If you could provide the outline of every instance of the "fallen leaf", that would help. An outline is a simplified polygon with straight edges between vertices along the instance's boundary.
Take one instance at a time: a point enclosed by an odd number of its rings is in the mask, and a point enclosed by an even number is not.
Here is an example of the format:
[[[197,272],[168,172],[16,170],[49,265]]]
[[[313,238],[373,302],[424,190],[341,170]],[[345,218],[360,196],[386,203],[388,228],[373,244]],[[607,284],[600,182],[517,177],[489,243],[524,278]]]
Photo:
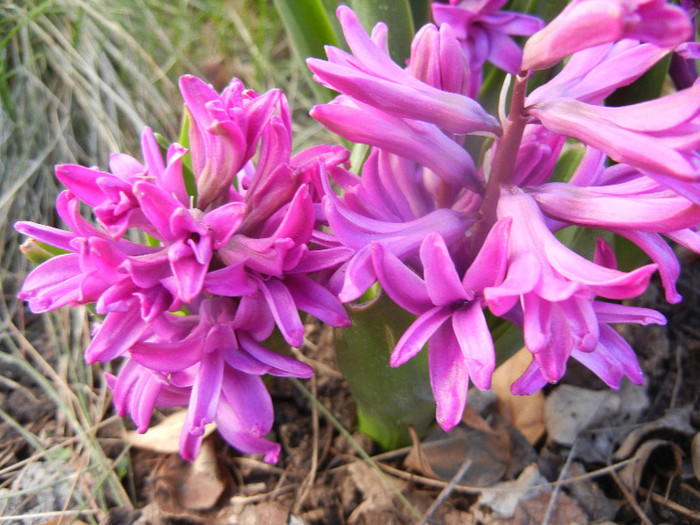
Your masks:
[[[517,396],[512,394],[510,388],[513,382],[524,373],[533,358],[527,349],[523,348],[495,370],[492,379],[492,388],[498,398],[498,409],[500,414],[524,435],[530,444],[534,444],[541,438],[545,431],[544,416],[544,395],[541,391],[529,396]]]
[[[202,444],[198,456],[192,464],[188,478],[184,483],[181,492],[181,505],[187,509],[198,511],[210,510],[214,507],[226,488],[224,481],[220,478],[216,455],[211,441],[207,441]]]
[[[682,458],[683,454],[680,448],[674,443],[666,440],[658,439],[654,439],[643,442],[638,448],[634,455],[635,461],[627,465],[619,471],[619,476],[621,480],[630,490],[635,491],[639,488],[643,473],[648,469],[653,469],[655,474],[659,474],[666,478],[671,478],[679,474],[682,470]]]
[[[591,428],[604,421],[608,421],[612,415],[617,413],[621,405],[620,395],[616,392],[607,390],[598,391],[567,385],[560,385],[548,395],[545,405],[545,422],[549,438],[557,443],[567,446],[572,446],[584,430]]]
[[[289,510],[278,502],[270,501],[265,501],[255,505],[247,505],[238,517],[237,521],[238,525],[287,525],[290,517]]]
[[[491,509],[493,512],[502,517],[513,517],[517,508],[521,503],[533,497],[540,492],[544,491],[548,492],[552,489],[548,487],[530,488],[534,486],[547,484],[547,480],[539,472],[536,465],[533,464],[527,467],[516,480],[503,482],[496,484],[492,488],[502,490],[497,490],[484,492],[479,496],[478,503]]]
[[[133,431],[126,432],[126,440],[131,446],[148,450],[159,453],[170,454],[179,452],[179,447],[180,437],[187,413],[186,410],[180,410],[168,416],[158,424],[150,427],[146,433],[140,433]],[[206,425],[204,436],[205,437],[212,433],[216,429],[215,424]]]
[[[439,479],[451,480],[464,462],[468,459],[472,462],[461,479],[460,484],[471,486],[488,486],[502,479],[506,471],[510,458],[511,445],[509,437],[504,429],[486,431],[461,424],[448,434],[438,428],[422,442],[420,448],[414,447],[405,459],[405,466],[420,469]]]
[[[683,436],[690,436],[694,434],[695,430],[691,423],[691,414],[693,409],[692,405],[680,408],[667,410],[662,417],[647,423],[629,433],[623,442],[613,455],[614,461],[619,461],[630,457],[646,436],[656,436],[660,434],[679,434]]]
[[[356,487],[362,493],[362,501],[351,513],[346,520],[348,525],[367,523],[380,523],[387,525],[401,522],[392,520],[398,520],[397,511],[401,506],[395,494],[386,486],[385,482],[376,471],[363,461],[355,461],[349,465],[347,469]],[[405,484],[393,480],[401,489]]]
[[[493,431],[492,427],[486,421],[476,409],[471,404],[467,404],[463,413],[462,422],[468,426],[479,429],[485,431]]]
[[[410,431],[412,440],[412,446],[411,450],[404,461],[404,467],[411,471],[426,477],[437,479],[438,475],[434,472],[426,455],[421,442],[418,438],[414,430],[410,427]]]
[[[593,479],[586,477],[587,469],[580,463],[574,462],[568,467],[567,477],[573,478],[580,477],[577,481],[571,482],[567,482],[566,486],[569,494],[586,513],[591,520],[596,523],[600,523],[613,519],[620,506],[618,502],[607,497]]]
[[[226,499],[222,496],[232,488],[233,481],[229,474],[219,467],[212,439],[203,442],[196,460],[192,464],[174,454],[169,457],[157,468],[152,477],[153,491],[153,499],[160,515],[207,523],[216,523],[212,517]]]
[[[514,514],[513,523],[519,525],[539,525],[543,523],[545,516],[548,516],[548,523],[555,524],[580,525],[587,525],[589,521],[588,517],[585,513],[577,504],[574,500],[562,492],[557,493],[556,499],[551,503],[552,494],[541,492],[530,498],[525,500],[519,505]]]

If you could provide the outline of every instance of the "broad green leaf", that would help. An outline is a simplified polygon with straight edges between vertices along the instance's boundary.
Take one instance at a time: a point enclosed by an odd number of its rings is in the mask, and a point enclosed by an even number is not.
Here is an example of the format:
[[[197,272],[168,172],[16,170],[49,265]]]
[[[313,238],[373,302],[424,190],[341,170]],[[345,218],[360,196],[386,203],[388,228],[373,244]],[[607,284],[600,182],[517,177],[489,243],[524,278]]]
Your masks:
[[[299,60],[304,61],[309,57],[325,58],[324,45],[338,46],[339,39],[335,32],[323,0],[273,0],[284,25],[293,49]],[[311,81],[311,85],[319,98],[323,101],[331,100],[333,94],[315,82]],[[304,64],[303,69],[311,79],[311,74]]]
[[[509,322],[496,318],[486,311],[486,316],[490,327],[491,334],[493,340],[496,357],[496,365],[499,366],[505,362],[516,353],[524,346],[524,336],[521,328]]]
[[[341,26],[336,14],[337,9],[340,4],[337,0],[320,0],[326,12],[326,16],[333,30],[338,42],[338,46],[348,51],[348,49],[345,43]]]
[[[611,106],[616,106],[629,105],[642,102],[660,97],[662,93],[667,77],[668,70],[670,63],[670,54],[656,64],[630,85],[617,89],[611,96],[606,99],[605,104]]]
[[[548,22],[561,12],[570,0],[513,0],[507,4],[503,9],[538,16]]]
[[[430,0],[409,0],[414,29],[416,31],[431,20],[430,5]]]
[[[550,178],[550,182],[568,182],[578,166],[585,152],[585,147],[581,144],[577,142],[569,142],[568,140],[564,150],[560,155],[556,162],[553,174]]]
[[[352,327],[335,329],[336,360],[358,407],[358,429],[376,441],[383,448],[389,450],[410,444],[410,434],[408,428],[412,427],[420,437],[424,436],[434,424],[435,406],[429,381],[427,355],[425,349],[400,367],[392,368],[389,363],[389,358],[398,340],[408,326],[415,320],[413,316],[396,305],[383,293],[379,294],[369,302],[349,307]]]
[[[411,8],[409,0],[352,0],[348,3],[358,16],[365,29],[369,34],[376,23],[383,22],[387,25],[389,34],[389,46],[392,59],[403,67],[410,54],[411,43],[415,32]]]

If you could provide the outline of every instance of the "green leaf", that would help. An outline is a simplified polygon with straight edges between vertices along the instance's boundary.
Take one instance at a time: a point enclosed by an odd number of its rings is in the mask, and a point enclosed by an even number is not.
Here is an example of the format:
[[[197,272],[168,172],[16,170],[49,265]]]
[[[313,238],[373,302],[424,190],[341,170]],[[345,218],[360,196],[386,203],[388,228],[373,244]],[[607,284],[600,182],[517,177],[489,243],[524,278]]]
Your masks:
[[[416,31],[431,20],[430,4],[430,0],[409,0],[414,29]]]
[[[390,367],[389,358],[400,336],[416,318],[396,305],[381,292],[368,303],[349,306],[352,327],[335,329],[335,344],[337,361],[358,408],[358,429],[373,439],[384,449],[389,450],[410,444],[409,426],[413,428],[420,437],[426,435],[434,423],[435,407],[428,374],[427,351],[423,351],[398,368]]]
[[[496,356],[496,366],[499,366],[505,362],[524,346],[524,336],[521,328],[509,322],[496,318],[486,311],[486,316],[489,323],[492,338]],[[495,325],[495,327],[490,326]]]
[[[534,15],[542,18],[546,22],[550,21],[563,10],[570,0],[513,0],[504,7],[505,10]]]
[[[383,22],[387,25],[389,34],[389,46],[392,59],[403,67],[410,54],[410,49],[415,30],[412,13],[412,6],[408,0],[351,0],[349,4],[359,18],[365,29],[369,34],[376,23]]]
[[[365,144],[358,143],[353,145],[351,152],[350,160],[351,166],[351,171],[359,176],[361,174],[363,166],[369,155],[370,151],[370,146]]]
[[[553,174],[550,179],[550,182],[568,182],[578,166],[585,152],[585,148],[582,144],[573,141],[571,142],[567,141],[563,151],[560,155],[556,162]]]
[[[274,0],[275,6],[284,25],[292,47],[299,60],[303,62],[309,57],[326,58],[324,46],[328,45],[339,46],[339,38],[335,31],[329,15],[330,4],[321,0]],[[326,101],[331,100],[333,93],[310,80],[313,89],[321,100]],[[311,74],[304,62],[303,69],[311,79]]]
[[[670,54],[656,64],[630,85],[619,88],[611,95],[606,99],[605,104],[609,106],[617,106],[630,105],[658,98],[662,93],[664,85],[667,79],[667,74],[670,63]]]

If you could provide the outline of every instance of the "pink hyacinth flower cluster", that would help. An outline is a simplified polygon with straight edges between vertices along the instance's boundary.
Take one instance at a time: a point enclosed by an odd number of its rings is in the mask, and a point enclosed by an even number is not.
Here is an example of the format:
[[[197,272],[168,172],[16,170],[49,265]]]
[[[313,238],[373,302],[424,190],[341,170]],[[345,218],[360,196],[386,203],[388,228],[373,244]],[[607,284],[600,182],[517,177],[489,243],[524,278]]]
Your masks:
[[[700,82],[655,100],[624,107],[607,107],[604,100],[618,88],[630,84],[670,52],[687,48],[693,31],[687,11],[661,0],[576,0],[548,25],[499,10],[504,1],[433,3],[435,25],[424,26],[414,40],[407,68],[390,60],[386,47],[386,28],[380,24],[367,36],[351,9],[340,7],[337,12],[351,52],[328,48],[328,60],[308,59],[317,81],[341,93],[332,103],[315,107],[311,115],[337,134],[372,146],[360,176],[346,174],[334,180],[344,191],[339,197],[326,182],[325,213],[338,242],[354,252],[329,282],[343,302],[357,300],[375,281],[399,305],[418,317],[397,343],[390,362],[397,367],[428,346],[430,373],[439,424],[449,432],[461,419],[470,382],[480,389],[489,388],[496,358],[485,312],[521,327],[532,360],[528,370],[511,386],[515,394],[528,394],[561,379],[571,357],[589,368],[611,387],[618,388],[623,377],[639,384],[644,378],[631,348],[611,326],[618,323],[666,323],[661,313],[618,303],[641,294],[658,269],[670,303],[681,299],[674,286],[680,269],[668,239],[700,253]],[[650,256],[651,263],[626,272],[618,269],[613,248],[600,237],[590,260],[563,244],[555,234],[571,226],[604,230],[631,240]],[[485,58],[515,76],[509,110],[495,118],[477,100]],[[577,141],[587,151],[569,181],[554,181],[556,163],[567,142]],[[548,82],[528,92],[530,72],[559,64],[565,58],[567,63]],[[492,138],[488,150],[469,152],[474,134]],[[508,35],[531,35],[522,52]]]
[[[32,311],[43,312],[65,305],[94,304],[101,321],[85,354],[88,363],[122,359],[118,375],[107,375],[119,415],[130,413],[140,432],[146,432],[154,407],[188,407],[180,444],[181,454],[189,460],[196,458],[206,424],[215,423],[221,436],[241,451],[264,454],[266,461],[276,462],[281,446],[265,439],[273,424],[272,402],[261,377],[266,374],[307,378],[313,373],[309,366],[266,348],[265,342],[276,328],[290,346],[302,346],[304,329],[298,310],[305,311],[336,327],[350,323],[342,304],[312,276],[335,263],[339,251],[316,243],[322,178],[347,158],[346,150],[336,147],[316,147],[291,157],[291,121],[285,98],[278,89],[259,95],[235,80],[220,94],[198,78],[187,76],[179,81],[189,115],[189,149],[174,143],[163,153],[150,128],[142,136],[143,162],[123,154],[112,154],[109,172],[75,165],[57,166],[55,175],[68,188],[57,198],[57,210],[68,231],[21,221],[15,225],[19,232],[66,252],[38,266],[26,279],[19,296],[28,301]],[[81,201],[93,210],[96,225],[85,219],[80,212]]]
[[[207,424],[215,423],[221,435],[237,449],[276,461],[281,446],[265,438],[273,424],[273,408],[262,375],[310,377],[310,367],[265,346],[274,331],[295,348],[303,344],[302,310],[337,328],[351,323],[343,304],[360,299],[376,282],[393,301],[416,317],[392,350],[391,365],[399,367],[427,347],[437,422],[448,432],[462,419],[469,386],[488,389],[497,358],[488,319],[493,317],[520,327],[532,359],[527,371],[511,386],[515,394],[528,394],[561,379],[572,357],[616,389],[624,377],[637,384],[644,380],[634,352],[612,326],[619,323],[666,323],[661,313],[620,303],[641,294],[658,271],[669,303],[681,301],[675,285],[681,269],[669,240],[700,254],[700,83],[689,62],[676,72],[678,90],[659,99],[613,108],[605,100],[620,87],[628,86],[666,56],[687,61],[700,56],[692,37],[693,5],[674,6],[663,0],[574,0],[548,25],[533,17],[500,10],[506,0],[455,0],[432,3],[434,22],[417,31],[406,67],[390,59],[386,25],[378,24],[369,36],[352,10],[342,5],[337,12],[350,51],[327,47],[328,60],[307,60],[317,82],[341,94],[331,102],[312,108],[311,115],[335,134],[371,147],[358,175],[349,171],[349,152],[338,146],[317,146],[292,155],[290,111],[280,90],[257,94],[235,80],[221,93],[193,76],[180,81],[189,121],[189,144],[161,147],[150,128],[142,135],[142,160],[114,153],[108,171],[72,165],[57,166],[55,175],[66,187],[55,207],[67,230],[21,221],[16,230],[61,252],[32,271],[19,294],[35,312],[92,303],[100,321],[85,355],[88,363],[120,360],[119,373],[107,376],[119,414],[130,414],[140,432],[147,430],[154,407],[188,407],[180,444],[183,458],[195,458]],[[570,227],[591,228],[630,240],[644,251],[652,262],[627,271],[618,269],[614,248],[601,237],[587,259],[564,244],[556,234]],[[514,76],[497,116],[479,98],[487,62]],[[568,179],[557,179],[557,160],[573,143],[586,152]],[[549,81],[534,88],[527,86],[533,71],[552,68]],[[94,221],[82,216],[85,207],[91,208]],[[512,37],[528,37],[522,49]]]

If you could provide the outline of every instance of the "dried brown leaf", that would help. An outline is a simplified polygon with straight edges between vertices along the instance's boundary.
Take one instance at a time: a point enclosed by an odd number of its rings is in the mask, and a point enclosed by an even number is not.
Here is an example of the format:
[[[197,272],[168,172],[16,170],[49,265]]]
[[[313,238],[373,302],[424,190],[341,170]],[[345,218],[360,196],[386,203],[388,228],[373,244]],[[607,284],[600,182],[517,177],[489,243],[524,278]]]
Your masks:
[[[414,447],[405,460],[406,466],[419,467],[427,463],[425,470],[433,472],[432,477],[447,481],[452,479],[466,459],[470,459],[470,467],[461,479],[460,484],[471,486],[487,486],[502,479],[511,460],[511,443],[510,438],[504,429],[486,431],[461,425],[448,434],[440,430],[435,432],[420,445],[420,452]]]
[[[640,443],[644,440],[646,436],[662,434],[679,434],[689,436],[694,434],[695,430],[691,423],[692,405],[680,408],[667,410],[665,414],[660,418],[645,424],[629,433],[625,440],[615,452],[613,456],[613,460],[618,461],[628,458],[632,455]]]
[[[160,514],[164,516],[171,516],[190,520],[195,522],[214,523],[213,516],[219,508],[219,503],[226,499],[221,497],[232,488],[232,480],[219,466],[211,439],[203,442],[196,460],[192,463],[188,463],[176,455],[169,456],[155,472],[153,478],[153,499]]]
[[[569,385],[560,385],[548,395],[545,405],[545,422],[549,439],[566,446],[572,446],[583,431],[607,420],[619,411],[621,400],[617,392],[608,390],[596,391]]]
[[[413,472],[417,473],[426,477],[438,479],[438,475],[434,472],[426,455],[421,442],[414,431],[411,427],[412,448],[404,461],[404,467]]]
[[[168,416],[158,424],[151,427],[147,432],[142,434],[134,431],[127,432],[126,436],[126,440],[131,446],[159,453],[169,454],[179,452],[180,435],[186,418],[186,410],[180,410]],[[216,428],[214,424],[206,425],[205,433],[205,437],[212,433]]]
[[[511,393],[510,388],[513,382],[522,375],[533,359],[527,349],[523,348],[495,370],[492,379],[492,388],[498,399],[498,407],[499,413],[525,436],[529,443],[534,444],[541,438],[545,431],[544,416],[544,394],[540,391],[530,396],[516,396]]]
[[[575,501],[559,491],[554,502],[550,503],[552,495],[550,494],[541,492],[533,497],[522,502],[516,510],[512,523],[514,525],[541,525],[547,516],[547,523],[552,524],[583,525],[587,525],[589,521],[588,517],[582,509],[577,505]]]
[[[700,433],[696,433],[692,440],[691,445],[691,459],[693,471],[695,475],[696,479],[700,480]]]
[[[660,474],[667,478],[673,477],[679,474],[682,470],[682,460],[683,454],[681,449],[674,443],[666,440],[658,439],[653,439],[643,442],[636,451],[634,457],[638,460],[625,466],[619,473],[619,478],[631,491],[635,491],[639,488],[643,473],[649,468],[654,469],[656,474]]]
[[[538,472],[537,466],[533,464],[527,467],[520,475],[517,480],[503,482],[493,486],[504,490],[485,492],[481,494],[478,501],[480,505],[486,506],[499,516],[504,517],[512,517],[522,501],[526,501],[542,491],[551,492],[546,488],[533,489],[532,486],[546,484],[547,480]]]

